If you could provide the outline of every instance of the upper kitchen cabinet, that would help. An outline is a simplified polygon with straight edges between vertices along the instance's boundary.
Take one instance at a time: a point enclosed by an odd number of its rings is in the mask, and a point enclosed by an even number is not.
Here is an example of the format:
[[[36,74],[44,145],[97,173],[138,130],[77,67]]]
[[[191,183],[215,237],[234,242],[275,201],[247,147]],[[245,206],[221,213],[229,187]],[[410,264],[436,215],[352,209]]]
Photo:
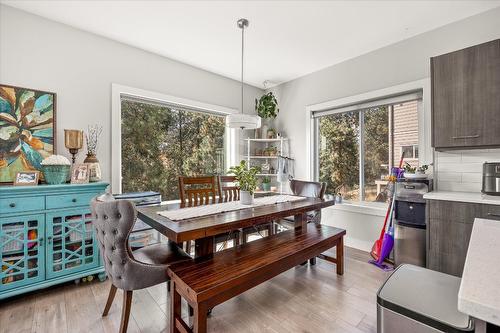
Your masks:
[[[500,146],[500,39],[461,50],[431,58],[432,96],[432,146],[440,150],[456,148],[466,148]]]

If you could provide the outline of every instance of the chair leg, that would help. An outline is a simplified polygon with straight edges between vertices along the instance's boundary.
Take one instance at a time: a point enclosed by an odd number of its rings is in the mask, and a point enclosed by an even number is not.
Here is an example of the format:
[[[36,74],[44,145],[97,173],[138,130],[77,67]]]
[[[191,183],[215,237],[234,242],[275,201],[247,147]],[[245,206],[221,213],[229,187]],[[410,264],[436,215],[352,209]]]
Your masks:
[[[267,227],[268,232],[268,236],[273,235],[274,233],[274,229],[273,224],[275,223],[271,222],[270,222]]]
[[[126,333],[127,331],[130,313],[133,291],[129,290],[125,291],[124,289],[122,312],[121,322],[119,332],[122,333]]]
[[[240,234],[239,232],[235,232],[233,237],[234,247],[240,245]]]
[[[242,230],[242,244],[246,244],[248,240],[247,238],[248,234],[245,230]]]
[[[107,301],[102,315],[103,317],[107,316],[114,299],[115,295],[116,295],[117,287],[115,287],[112,283],[111,285]]]
[[[186,247],[185,251],[189,256],[191,253],[191,241],[186,241],[185,243],[185,247]]]

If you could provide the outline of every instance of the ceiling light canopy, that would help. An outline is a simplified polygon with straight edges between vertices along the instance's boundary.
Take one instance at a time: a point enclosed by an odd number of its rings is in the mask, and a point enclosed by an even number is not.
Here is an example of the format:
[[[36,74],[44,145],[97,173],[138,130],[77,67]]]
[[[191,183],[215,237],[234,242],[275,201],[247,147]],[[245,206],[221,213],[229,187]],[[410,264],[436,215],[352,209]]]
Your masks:
[[[242,40],[241,49],[241,113],[233,114],[226,116],[226,126],[230,128],[249,129],[253,129],[260,128],[261,124],[261,118],[256,115],[252,115],[244,114],[243,102],[244,98],[244,38],[244,31],[248,26],[250,22],[246,19],[242,18],[237,21],[237,26],[241,29],[242,35],[241,42]]]

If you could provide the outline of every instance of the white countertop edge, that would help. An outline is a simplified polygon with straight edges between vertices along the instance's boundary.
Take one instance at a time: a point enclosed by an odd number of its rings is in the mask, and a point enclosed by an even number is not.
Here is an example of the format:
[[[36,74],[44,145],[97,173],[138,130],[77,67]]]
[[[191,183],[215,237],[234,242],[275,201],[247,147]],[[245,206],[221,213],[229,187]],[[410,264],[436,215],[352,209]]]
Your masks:
[[[480,304],[466,300],[461,297],[461,287],[460,289],[458,299],[458,311],[466,314],[470,316],[498,326],[500,326],[500,319],[498,315],[498,309],[496,309]]]
[[[464,192],[442,191],[435,191],[424,194],[423,199],[433,200],[454,201],[461,202],[476,203],[483,204],[500,205],[500,196],[497,197],[489,195],[485,195],[479,192]]]
[[[471,316],[496,325],[500,325],[500,287],[497,281],[497,277],[500,270],[497,257],[500,246],[496,240],[500,235],[500,222],[495,220],[476,218],[474,223],[459,290],[457,306],[458,310]]]

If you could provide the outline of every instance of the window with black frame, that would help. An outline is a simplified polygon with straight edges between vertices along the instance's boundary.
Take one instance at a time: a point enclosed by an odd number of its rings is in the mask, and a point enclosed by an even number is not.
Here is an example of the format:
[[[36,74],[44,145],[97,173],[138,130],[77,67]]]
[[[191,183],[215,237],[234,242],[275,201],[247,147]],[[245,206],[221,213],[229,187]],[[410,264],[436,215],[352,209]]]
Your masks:
[[[327,183],[327,194],[334,194],[341,193],[346,201],[384,202],[386,198],[383,194],[391,168],[398,163],[402,152],[405,151],[405,161],[413,165],[418,165],[418,110],[421,99],[418,93],[394,98],[381,100],[379,105],[377,101],[331,110],[317,112],[313,114],[316,124],[317,144],[315,158],[316,179]]]
[[[224,115],[165,104],[157,103],[148,103],[147,101],[124,98],[121,102],[122,180],[122,192],[155,191],[160,192],[163,200],[171,200],[178,199],[178,176],[188,176],[211,175],[221,174],[225,171],[226,155],[226,147]]]

